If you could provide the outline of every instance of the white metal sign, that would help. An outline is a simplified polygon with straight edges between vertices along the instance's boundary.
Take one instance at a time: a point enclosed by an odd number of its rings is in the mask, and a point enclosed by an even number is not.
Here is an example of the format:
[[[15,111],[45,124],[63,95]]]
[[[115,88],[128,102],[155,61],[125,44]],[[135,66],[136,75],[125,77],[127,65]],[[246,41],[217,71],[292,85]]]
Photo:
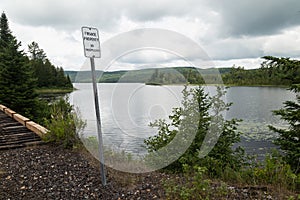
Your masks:
[[[104,162],[103,147],[103,143],[101,125],[100,109],[98,95],[97,87],[97,83],[95,69],[95,65],[94,58],[99,58],[101,57],[100,46],[98,30],[96,28],[86,27],[82,27],[82,35],[83,39],[84,51],[85,56],[90,58],[91,66],[92,77],[93,87],[94,93],[95,107],[97,122],[98,141],[99,143],[99,154],[100,166],[102,183],[105,187],[106,183],[106,179]]]
[[[99,58],[101,57],[100,44],[98,31],[96,28],[88,27],[82,27],[82,33],[84,49],[84,53],[85,57],[92,58]]]

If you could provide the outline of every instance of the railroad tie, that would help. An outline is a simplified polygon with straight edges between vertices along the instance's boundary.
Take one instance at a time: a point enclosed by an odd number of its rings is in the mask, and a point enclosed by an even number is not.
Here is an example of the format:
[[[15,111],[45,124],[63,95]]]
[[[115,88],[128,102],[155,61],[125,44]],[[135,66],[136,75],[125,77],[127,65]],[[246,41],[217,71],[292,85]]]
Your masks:
[[[27,128],[22,124],[11,117],[4,112],[0,110],[0,150],[16,148],[19,148],[29,146],[38,145],[43,143],[40,136]]]

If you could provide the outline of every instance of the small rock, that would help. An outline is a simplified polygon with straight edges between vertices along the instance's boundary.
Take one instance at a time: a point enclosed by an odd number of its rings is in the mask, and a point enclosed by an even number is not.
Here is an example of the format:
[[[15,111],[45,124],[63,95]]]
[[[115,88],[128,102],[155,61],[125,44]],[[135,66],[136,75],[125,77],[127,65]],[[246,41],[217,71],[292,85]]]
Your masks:
[[[140,193],[140,191],[138,190],[133,194],[136,195]]]

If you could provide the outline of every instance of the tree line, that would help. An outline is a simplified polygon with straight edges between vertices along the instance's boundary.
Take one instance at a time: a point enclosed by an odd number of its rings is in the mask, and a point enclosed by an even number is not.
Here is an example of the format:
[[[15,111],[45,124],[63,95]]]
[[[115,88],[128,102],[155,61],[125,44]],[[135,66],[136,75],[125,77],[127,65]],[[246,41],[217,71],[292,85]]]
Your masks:
[[[222,82],[226,85],[251,86],[276,85],[287,86],[297,83],[300,83],[300,61],[284,57],[280,58],[269,56],[265,56],[260,68],[254,69],[246,69],[240,66],[236,66],[224,68],[213,68],[203,69],[192,67],[172,67],[149,69],[142,69],[126,71],[97,71],[97,75],[99,83],[110,83],[127,82],[155,84],[161,85],[174,84],[202,84],[200,85],[209,84],[214,84]],[[68,74],[73,82],[91,82],[91,76],[89,71],[67,71],[66,74]]]
[[[8,19],[3,11],[0,18],[0,103],[5,105],[18,112],[26,116],[30,117],[42,115],[43,109],[37,109],[44,105],[37,99],[38,95],[36,89],[41,88],[73,88],[70,78],[65,76],[62,67],[56,67],[51,63],[42,49],[40,49],[37,43],[33,42],[29,46],[29,56],[22,50],[20,50],[21,44],[13,34],[9,27]]]
[[[224,74],[222,77],[224,83],[232,85],[288,85],[300,83],[300,61],[282,57],[283,58],[279,58],[271,56],[265,56],[261,58],[266,59],[261,65],[261,67],[257,69],[247,70],[242,67],[232,67],[229,73]]]
[[[38,88],[73,88],[70,78],[64,74],[64,71],[62,67],[55,67],[50,61],[47,57],[45,52],[39,46],[36,42],[32,42],[32,43],[28,45],[28,50],[27,54],[23,50],[19,50],[22,42],[18,42],[15,36],[13,36],[11,31],[9,28],[8,20],[5,13],[2,13],[1,18],[0,37],[1,43],[0,47],[1,55],[1,64],[0,70],[5,70],[5,68],[11,69],[14,67],[11,65],[23,65],[17,68],[22,69],[26,67],[29,71],[29,75],[33,76],[30,78],[34,80],[33,84]],[[21,62],[16,62],[19,58]],[[13,73],[17,74],[17,70]],[[2,74],[2,78],[6,77]]]
[[[55,87],[62,88],[71,88],[73,87],[69,76],[66,76],[62,67],[55,67],[50,61],[47,57],[43,49],[40,49],[38,44],[36,42],[32,42],[29,46],[28,44],[30,64],[33,68],[34,74],[37,79],[37,86],[40,88],[51,88]]]

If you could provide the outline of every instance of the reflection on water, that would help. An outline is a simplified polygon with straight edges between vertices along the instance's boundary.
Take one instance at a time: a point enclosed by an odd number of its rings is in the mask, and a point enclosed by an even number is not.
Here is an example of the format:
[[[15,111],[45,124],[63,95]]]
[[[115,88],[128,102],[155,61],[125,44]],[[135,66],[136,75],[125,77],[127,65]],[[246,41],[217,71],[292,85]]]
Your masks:
[[[136,154],[144,154],[146,150],[142,147],[144,139],[156,134],[156,130],[148,126],[150,122],[162,118],[167,119],[173,108],[179,106],[181,101],[181,92],[184,86],[154,86],[132,83],[124,83],[120,84],[98,84],[103,135],[104,144],[114,149],[124,150]],[[282,102],[288,100],[295,99],[295,95],[289,91],[283,88],[267,87],[232,87],[228,89],[226,97],[226,102],[233,102],[231,109],[226,113],[226,119],[236,118],[244,120],[239,127],[239,130],[243,132],[242,144],[248,152],[261,153],[265,153],[265,147],[272,147],[271,141],[276,135],[268,130],[268,125],[285,126],[279,118],[272,115],[271,111],[282,107]],[[83,119],[87,121],[87,126],[84,132],[85,136],[97,135],[96,130],[96,121],[92,88],[92,84],[88,83],[76,83],[75,87],[79,89],[70,94],[70,100],[80,111]],[[215,92],[215,87],[209,86],[204,89],[212,96]]]

